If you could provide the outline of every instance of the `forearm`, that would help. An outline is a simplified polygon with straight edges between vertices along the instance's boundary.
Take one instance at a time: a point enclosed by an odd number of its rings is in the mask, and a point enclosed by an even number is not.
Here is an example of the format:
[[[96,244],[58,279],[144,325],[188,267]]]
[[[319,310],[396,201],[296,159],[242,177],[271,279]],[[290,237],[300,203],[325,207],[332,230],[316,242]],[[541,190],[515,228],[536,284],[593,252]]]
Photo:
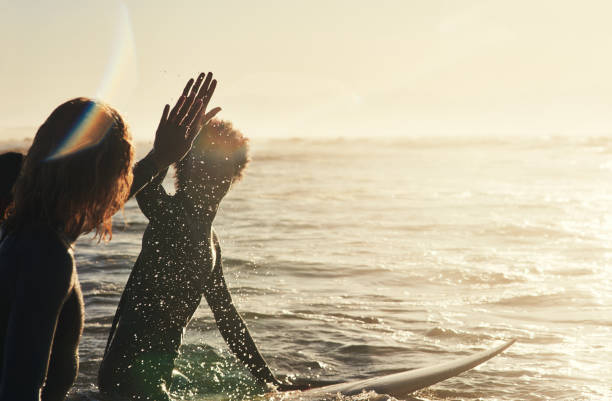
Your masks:
[[[82,318],[83,314],[80,289],[78,286],[65,303],[60,314],[55,332],[55,337],[53,343],[45,385],[42,391],[42,401],[47,401],[64,400],[67,393],[77,378],[79,361],[78,356],[78,346],[83,324]]]
[[[130,198],[136,194],[145,187],[157,176],[160,171],[158,164],[152,151],[150,152],[133,167],[133,180],[129,196]]]
[[[63,401],[76,379],[78,371],[78,359],[74,354],[71,361],[64,361],[64,366],[50,366],[49,372],[49,376],[42,391],[41,401]]]
[[[237,313],[233,313],[228,316],[216,316],[217,324],[222,335],[232,352],[249,370],[256,379],[263,383],[276,383],[277,381],[260,352],[257,348],[242,318]]]

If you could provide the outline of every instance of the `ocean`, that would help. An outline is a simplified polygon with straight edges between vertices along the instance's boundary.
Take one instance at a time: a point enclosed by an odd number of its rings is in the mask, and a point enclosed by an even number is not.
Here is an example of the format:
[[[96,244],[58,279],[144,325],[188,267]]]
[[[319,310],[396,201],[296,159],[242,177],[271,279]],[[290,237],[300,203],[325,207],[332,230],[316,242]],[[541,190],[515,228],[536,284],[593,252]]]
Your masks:
[[[276,374],[317,382],[345,381],[421,367],[450,360],[517,338],[517,342],[503,354],[466,373],[413,394],[413,400],[601,400],[612,398],[612,137],[570,138],[552,136],[533,138],[458,138],[418,137],[407,139],[252,139],[252,159],[245,176],[225,197],[215,223],[222,245],[224,270],[234,301],[259,348]],[[86,324],[80,348],[80,374],[69,400],[99,400],[94,382],[118,299],[140,249],[141,239],[147,221],[132,199],[115,218],[113,241],[99,244],[89,234],[79,238],[75,252],[86,308]],[[209,308],[204,300],[186,331],[173,394],[177,400],[261,399],[263,392],[229,352],[217,330]],[[376,399],[376,394],[365,394],[352,399]],[[164,184],[171,190],[171,178]]]

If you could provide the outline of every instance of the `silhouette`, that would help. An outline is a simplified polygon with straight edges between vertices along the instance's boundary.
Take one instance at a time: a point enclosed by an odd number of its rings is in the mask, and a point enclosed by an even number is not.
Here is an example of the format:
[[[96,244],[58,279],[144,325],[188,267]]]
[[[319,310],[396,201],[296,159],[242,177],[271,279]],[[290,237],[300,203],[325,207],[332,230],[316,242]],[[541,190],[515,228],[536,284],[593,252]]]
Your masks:
[[[142,249],[126,285],[117,310],[99,373],[99,388],[105,393],[131,397],[135,399],[169,400],[167,390],[171,384],[172,372],[184,331],[204,295],[212,311],[220,332],[231,350],[242,362],[259,382],[284,386],[273,375],[257,348],[244,322],[236,310],[224,279],[219,239],[212,225],[220,203],[232,185],[240,179],[248,162],[248,141],[229,122],[217,121],[207,126],[190,153],[176,165],[176,193],[171,197],[161,185],[167,171],[156,177],[152,183],[137,195],[138,204],[149,221],[143,237]]]
[[[13,200],[12,189],[17,179],[23,163],[24,155],[16,152],[8,152],[0,155],[0,221],[2,221],[5,215],[6,210]]]

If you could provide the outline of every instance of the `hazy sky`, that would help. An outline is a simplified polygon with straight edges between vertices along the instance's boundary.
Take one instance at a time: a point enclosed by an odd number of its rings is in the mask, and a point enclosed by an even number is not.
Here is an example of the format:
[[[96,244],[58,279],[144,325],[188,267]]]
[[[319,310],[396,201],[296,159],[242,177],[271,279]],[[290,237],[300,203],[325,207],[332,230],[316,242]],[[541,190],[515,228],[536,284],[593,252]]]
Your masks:
[[[223,107],[222,117],[231,120],[249,136],[311,136],[515,134],[612,134],[612,1],[511,0],[501,1],[433,0],[403,1],[179,1],[177,6],[165,1],[0,1],[0,128],[19,126],[39,126],[56,105],[75,96],[99,97],[122,111],[138,140],[151,138],[164,104],[175,99],[187,79],[200,71],[213,71],[220,82],[212,104]]]

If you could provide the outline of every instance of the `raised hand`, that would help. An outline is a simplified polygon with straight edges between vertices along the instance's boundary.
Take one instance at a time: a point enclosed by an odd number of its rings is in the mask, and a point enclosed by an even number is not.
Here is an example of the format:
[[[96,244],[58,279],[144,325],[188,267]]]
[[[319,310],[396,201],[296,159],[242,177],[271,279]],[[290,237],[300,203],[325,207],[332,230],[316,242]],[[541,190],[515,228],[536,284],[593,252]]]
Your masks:
[[[212,78],[213,74],[209,72],[208,74],[201,73],[195,82],[191,78],[187,83],[182,94],[170,112],[170,105],[165,105],[159,125],[157,129],[152,156],[158,170],[162,170],[171,164],[181,160],[190,150],[195,139],[204,125],[222,109],[217,107],[206,113],[208,104],[216,87],[217,81]]]

